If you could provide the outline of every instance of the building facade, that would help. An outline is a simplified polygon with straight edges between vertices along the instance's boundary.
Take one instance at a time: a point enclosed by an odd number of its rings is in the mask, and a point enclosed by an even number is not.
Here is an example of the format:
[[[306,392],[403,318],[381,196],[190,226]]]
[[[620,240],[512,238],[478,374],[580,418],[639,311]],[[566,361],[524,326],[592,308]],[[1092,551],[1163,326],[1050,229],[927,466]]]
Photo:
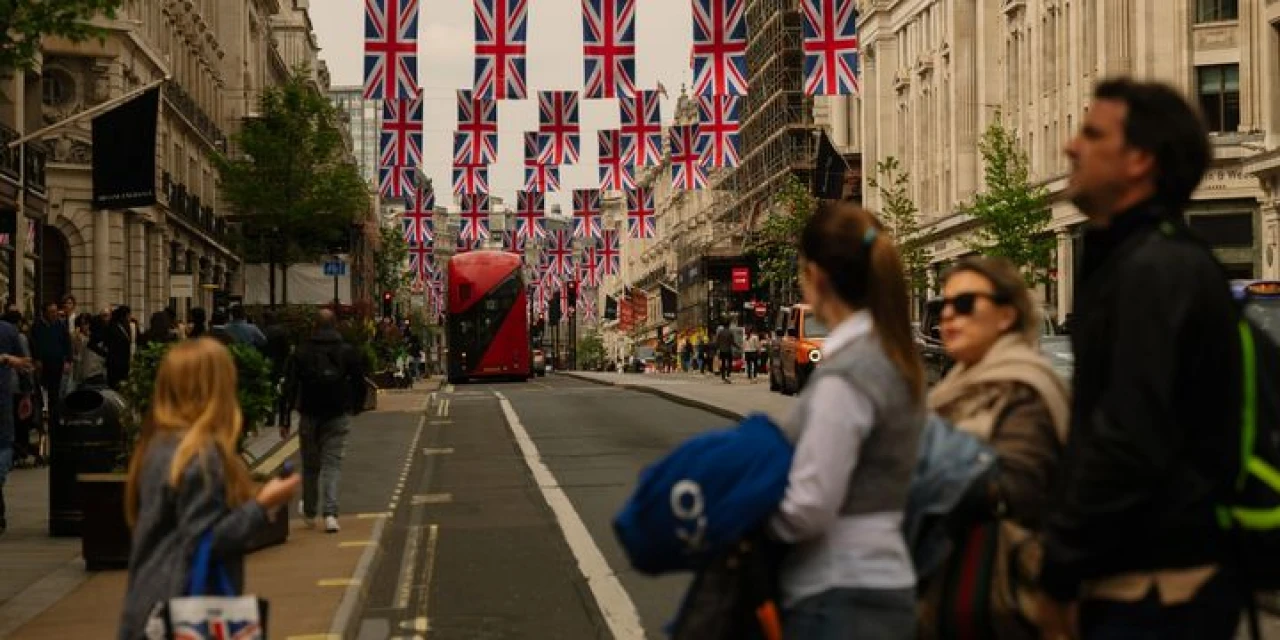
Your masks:
[[[862,97],[827,101],[829,111],[848,123],[835,129],[841,144],[861,149],[867,167],[895,155],[912,176],[912,195],[923,216],[924,233],[939,271],[946,263],[968,253],[974,222],[962,209],[983,186],[983,164],[978,143],[983,132],[997,117],[1015,130],[1030,161],[1031,179],[1047,187],[1054,205],[1049,231],[1057,237],[1053,281],[1041,291],[1046,306],[1061,320],[1070,311],[1073,274],[1083,216],[1060,197],[1069,166],[1061,148],[1078,127],[1095,85],[1103,78],[1122,75],[1169,83],[1200,105],[1212,132],[1215,161],[1187,212],[1190,224],[1210,241],[1233,277],[1275,276],[1278,267],[1265,256],[1275,253],[1276,211],[1264,187],[1275,179],[1266,154],[1275,147],[1280,115],[1276,6],[1263,0],[1006,0],[998,3],[957,0],[865,0],[860,3],[859,30],[862,55]],[[867,205],[874,209],[880,204],[877,194],[864,183]]]
[[[307,68],[318,91],[327,90],[328,78],[309,20],[307,0],[125,0],[115,21],[101,21],[110,34],[103,42],[72,43],[49,37],[44,40],[43,97],[44,122],[51,125],[163,79],[157,136],[157,202],[154,206],[102,211],[92,209],[91,139],[88,119],[52,130],[43,142],[51,148],[48,170],[49,213],[41,228],[44,299],[73,294],[84,309],[127,303],[139,319],[167,307],[174,307],[182,317],[191,307],[211,305],[215,292],[232,293],[241,289],[242,262],[234,251],[227,211],[220,201],[217,172],[211,156],[235,152],[231,140],[244,118],[254,117],[262,90],[283,82],[295,68]]]

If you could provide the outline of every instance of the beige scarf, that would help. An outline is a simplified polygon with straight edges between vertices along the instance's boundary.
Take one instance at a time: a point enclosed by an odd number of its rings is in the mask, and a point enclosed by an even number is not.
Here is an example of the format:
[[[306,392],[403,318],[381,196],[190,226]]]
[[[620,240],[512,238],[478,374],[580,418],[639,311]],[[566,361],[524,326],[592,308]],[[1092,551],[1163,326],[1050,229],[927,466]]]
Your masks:
[[[1068,391],[1066,385],[1050,366],[1046,358],[1019,334],[1008,334],[999,338],[980,361],[970,366],[957,363],[931,390],[927,399],[928,407],[955,424],[957,428],[989,441],[995,422],[1005,407],[1007,400],[1003,383],[1015,382],[1027,385],[1037,392],[1049,411],[1059,440],[1065,443],[1069,424]]]

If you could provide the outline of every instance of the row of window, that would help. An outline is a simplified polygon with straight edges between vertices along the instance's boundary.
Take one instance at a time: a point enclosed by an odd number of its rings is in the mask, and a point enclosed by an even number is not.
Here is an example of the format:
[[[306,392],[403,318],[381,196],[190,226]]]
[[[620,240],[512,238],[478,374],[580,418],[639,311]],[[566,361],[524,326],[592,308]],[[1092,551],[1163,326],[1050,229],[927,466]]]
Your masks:
[[[1238,19],[1238,0],[1196,0],[1196,23],[1202,23],[1233,20]]]

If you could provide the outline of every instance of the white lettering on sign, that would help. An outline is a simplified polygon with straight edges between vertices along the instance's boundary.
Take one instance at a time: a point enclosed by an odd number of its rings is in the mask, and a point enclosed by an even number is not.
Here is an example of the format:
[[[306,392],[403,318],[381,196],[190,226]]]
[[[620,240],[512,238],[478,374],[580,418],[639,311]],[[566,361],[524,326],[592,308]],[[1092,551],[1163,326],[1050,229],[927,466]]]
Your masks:
[[[676,537],[685,543],[686,553],[696,553],[704,550],[707,521],[704,511],[705,505],[700,485],[692,480],[685,479],[675,484],[670,492],[670,504],[673,514],[679,522],[676,528]]]

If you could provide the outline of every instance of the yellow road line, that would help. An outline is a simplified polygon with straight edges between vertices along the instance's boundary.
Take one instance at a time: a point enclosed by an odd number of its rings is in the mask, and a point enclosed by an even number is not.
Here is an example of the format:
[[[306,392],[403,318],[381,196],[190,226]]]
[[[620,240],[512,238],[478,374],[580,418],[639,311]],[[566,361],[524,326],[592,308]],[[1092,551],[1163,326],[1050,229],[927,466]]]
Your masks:
[[[344,587],[358,584],[361,582],[357,579],[351,578],[337,578],[333,579],[323,579],[318,581],[317,585],[321,587]]]
[[[361,513],[356,515],[356,519],[374,519],[382,517],[389,517],[391,514],[388,512],[373,512],[371,513]]]
[[[364,547],[375,546],[377,543],[371,540],[356,540],[354,541],[346,541],[340,542],[338,546],[342,548]]]

